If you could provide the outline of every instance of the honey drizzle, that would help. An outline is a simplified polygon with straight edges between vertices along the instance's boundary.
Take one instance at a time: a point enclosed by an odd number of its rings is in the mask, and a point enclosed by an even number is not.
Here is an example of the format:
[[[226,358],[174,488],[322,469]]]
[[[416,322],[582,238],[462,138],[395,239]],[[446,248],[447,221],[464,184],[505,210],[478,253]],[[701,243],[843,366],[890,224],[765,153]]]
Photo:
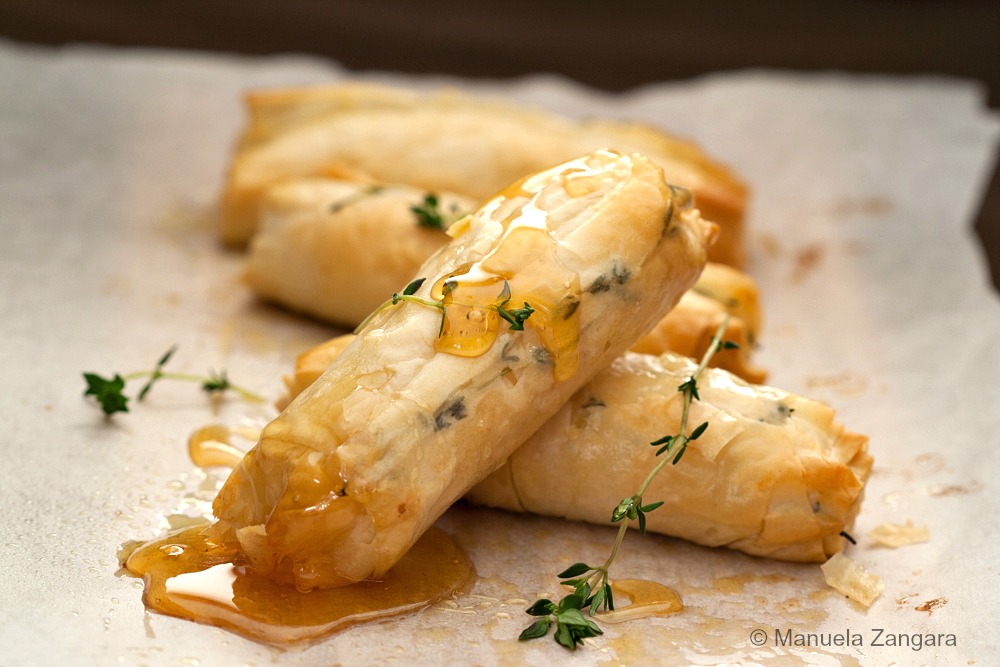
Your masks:
[[[231,444],[231,436],[235,434],[243,437],[249,442],[255,442],[259,437],[259,431],[252,429],[240,429],[236,431],[223,425],[217,424],[212,424],[203,427],[194,432],[188,439],[188,452],[193,463],[201,468],[217,466],[223,466],[233,468],[239,464],[246,452]]]
[[[619,598],[626,597],[632,602],[627,606],[617,608],[613,611],[597,614],[594,618],[603,623],[616,623],[655,616],[664,616],[680,612],[684,607],[681,597],[675,590],[659,583],[646,580],[632,579],[615,580],[611,585],[614,595]]]
[[[131,552],[124,565],[128,572],[145,580],[144,601],[150,610],[223,628],[257,641],[278,646],[316,640],[356,624],[414,612],[465,589],[475,576],[469,559],[444,531],[432,526],[381,581],[366,581],[344,587],[303,592],[254,573],[240,562],[235,546],[215,542],[200,525],[140,546]]]
[[[491,348],[501,328],[498,306],[517,309],[528,303],[535,311],[526,322],[537,334],[551,358],[555,380],[571,377],[578,365],[580,282],[578,274],[564,266],[557,254],[558,242],[548,225],[548,213],[538,206],[539,197],[556,175],[560,186],[571,199],[591,194],[603,186],[603,180],[616,164],[613,154],[601,153],[598,160],[588,157],[525,179],[507,188],[482,208],[479,215],[486,217],[502,215],[503,231],[494,249],[480,260],[438,279],[431,290],[432,298],[440,300],[444,309],[441,334],[435,342],[435,350],[461,356],[479,356]],[[505,204],[519,198],[528,199],[505,215],[501,213]],[[468,229],[467,221],[452,232],[459,235]]]

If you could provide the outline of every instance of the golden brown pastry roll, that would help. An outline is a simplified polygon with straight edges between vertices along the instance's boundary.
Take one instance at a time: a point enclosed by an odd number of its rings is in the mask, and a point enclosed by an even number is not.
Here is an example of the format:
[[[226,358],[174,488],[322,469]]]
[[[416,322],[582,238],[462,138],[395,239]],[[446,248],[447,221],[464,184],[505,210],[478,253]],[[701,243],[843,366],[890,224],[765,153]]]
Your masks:
[[[397,107],[407,108],[419,103],[422,96],[416,91],[363,82],[354,82],[349,84],[335,85],[318,85],[279,89],[251,90],[245,94],[244,101],[249,120],[240,138],[240,147],[247,147],[264,142],[287,130],[338,112]]]
[[[420,267],[426,281],[402,302],[378,312],[328,369],[264,428],[258,443],[235,468],[215,500],[213,538],[238,544],[244,558],[258,571],[303,588],[336,586],[384,574],[449,506],[495,469],[578,389],[659,319],[694,282],[705,261],[705,249],[717,230],[690,207],[690,195],[665,183],[661,169],[644,157],[599,151],[522,179],[449,228],[454,240]],[[520,332],[503,318],[516,310],[523,314],[533,308]],[[444,314],[435,306],[412,302],[414,298],[442,304]]]
[[[480,200],[520,177],[599,148],[644,153],[664,169],[668,182],[691,189],[704,217],[721,225],[720,239],[711,250],[710,259],[739,266],[743,259],[741,227],[747,192],[738,178],[693,145],[645,125],[605,120],[573,120],[533,109],[467,97],[451,91],[427,95],[371,85],[350,84],[338,86],[252,93],[246,97],[250,120],[233,158],[223,196],[221,235],[226,244],[245,245],[257,229],[261,198],[269,185],[292,176],[324,175],[406,184],[425,190],[452,192]]]
[[[426,259],[450,240],[445,231],[450,223],[474,210],[475,201],[451,193],[429,192],[405,185],[385,185],[320,178],[293,179],[271,187],[263,198],[260,228],[252,241],[247,261],[246,280],[255,293],[262,298],[333,323],[353,328],[392,293],[403,288]],[[428,227],[427,213],[436,213],[442,228]]]
[[[872,463],[865,436],[846,431],[826,405],[774,388],[749,385],[724,370],[708,369],[698,382],[700,400],[692,402],[690,424],[710,423],[708,429],[689,447],[681,462],[662,471],[643,496],[644,502],[665,501],[663,508],[647,514],[647,530],[682,538],[708,546],[724,546],[755,555],[790,561],[822,561],[843,547],[842,531],[849,531],[858,512]],[[657,356],[627,353],[582,389],[515,452],[505,465],[466,495],[473,502],[516,511],[524,511],[597,523],[610,523],[611,510],[624,498],[635,492],[655,463],[655,448],[648,444],[664,435],[676,433],[684,398],[677,389],[697,367],[690,359],[669,353]]]

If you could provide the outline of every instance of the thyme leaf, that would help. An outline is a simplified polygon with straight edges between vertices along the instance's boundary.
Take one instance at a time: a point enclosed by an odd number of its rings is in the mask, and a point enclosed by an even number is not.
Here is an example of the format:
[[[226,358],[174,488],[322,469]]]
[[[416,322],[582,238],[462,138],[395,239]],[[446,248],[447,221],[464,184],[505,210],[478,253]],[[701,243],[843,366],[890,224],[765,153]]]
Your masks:
[[[380,185],[372,185],[360,189],[355,192],[332,203],[327,211],[331,214],[335,214],[346,208],[367,197],[379,194],[386,188]]]
[[[225,370],[218,372],[210,371],[207,379],[202,384],[202,389],[210,394],[220,392],[224,392],[232,387]]]
[[[585,573],[591,569],[586,563],[578,562],[558,574],[557,577],[561,578],[569,578],[578,576]]]
[[[410,206],[410,210],[416,218],[418,225],[432,229],[445,230],[444,219],[439,207],[440,202],[438,196],[434,193],[427,193],[424,198],[422,204]]]
[[[413,295],[418,289],[422,286],[426,279],[424,278],[417,278],[409,283],[402,292],[402,295],[407,296]]]
[[[153,384],[158,380],[163,377],[163,368],[176,351],[177,346],[175,345],[170,348],[160,358],[151,372],[147,381],[137,395],[137,400],[142,401],[152,388]]]
[[[92,373],[82,373],[87,385],[84,396],[94,396],[105,414],[109,416],[117,412],[129,412],[127,404],[128,399],[123,393],[125,381],[117,372],[111,379]]]
[[[497,311],[499,316],[510,324],[510,330],[517,331],[524,331],[524,322],[536,311],[527,302],[523,302],[525,307],[508,311],[501,305],[497,305]]]
[[[543,617],[535,621],[521,632],[518,639],[522,641],[545,636],[553,625],[555,629],[554,637],[557,642],[572,651],[586,639],[603,634],[599,626],[583,615],[583,608],[592,602],[593,598],[584,595],[578,590],[565,596],[557,604],[547,599],[536,601],[527,611],[530,615]]]
[[[459,285],[458,281],[449,279],[444,281],[441,288],[442,295],[440,299],[431,299],[420,297],[415,294],[424,283],[426,278],[419,278],[412,281],[400,292],[395,293],[372,312],[354,330],[355,335],[363,329],[380,313],[390,307],[406,301],[416,303],[424,306],[438,309],[442,313],[438,334],[439,338],[443,333],[447,317],[447,306],[446,299]],[[510,301],[511,295],[509,284],[506,279],[495,303],[484,307],[493,310],[510,325],[509,329],[513,331],[524,331],[524,322],[536,311],[527,301],[522,308],[508,310],[504,306]]]

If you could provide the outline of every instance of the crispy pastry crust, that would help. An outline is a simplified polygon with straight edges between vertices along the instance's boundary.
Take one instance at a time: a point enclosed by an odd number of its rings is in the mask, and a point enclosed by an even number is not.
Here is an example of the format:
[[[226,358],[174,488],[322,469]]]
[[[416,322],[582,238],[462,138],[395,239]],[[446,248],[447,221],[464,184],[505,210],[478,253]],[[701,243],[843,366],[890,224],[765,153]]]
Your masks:
[[[325,175],[411,185],[425,190],[453,192],[481,200],[517,178],[599,148],[644,153],[663,168],[668,182],[691,189],[704,217],[720,225],[721,236],[710,252],[711,260],[739,266],[743,263],[742,220],[748,191],[739,179],[692,144],[642,124],[603,120],[576,121],[540,111],[489,100],[476,100],[449,90],[428,95],[368,84],[349,84],[338,86],[254,92],[245,98],[250,119],[232,160],[223,197],[220,235],[227,244],[242,245],[250,240],[258,224],[261,199],[269,185],[292,176]]]
[[[647,515],[647,530],[683,538],[703,545],[728,547],[755,555],[790,561],[822,561],[843,548],[842,532],[851,530],[872,464],[867,437],[845,430],[828,406],[774,388],[748,385],[725,371],[710,368],[698,383],[701,400],[692,404],[690,424],[710,423],[677,465],[664,469],[644,495],[644,502],[664,501],[666,506]],[[655,462],[655,448],[648,443],[666,434],[676,433],[683,399],[677,388],[696,368],[691,360],[668,353],[658,357],[628,352],[581,390],[498,470],[466,496],[473,502],[518,511],[525,511],[597,523],[610,523],[611,509],[637,489]]]
[[[738,344],[737,348],[720,350],[713,357],[709,365],[729,371],[750,383],[757,384],[765,382],[767,372],[751,362],[752,353],[757,343],[761,325],[760,301],[757,286],[749,276],[731,267],[709,262],[693,288],[686,293],[676,307],[662,319],[650,332],[630,348],[635,352],[657,355],[668,351],[696,359],[701,358],[710,346],[712,338],[725,318],[729,317],[723,339]]]
[[[291,179],[269,189],[262,203],[261,227],[251,242],[245,278],[258,297],[352,329],[389,296],[404,287],[425,260],[450,240],[444,231],[420,226],[411,208],[423,204],[427,191],[404,185],[381,185],[322,178]],[[474,200],[447,193],[435,193],[439,210],[451,221],[474,210]]]

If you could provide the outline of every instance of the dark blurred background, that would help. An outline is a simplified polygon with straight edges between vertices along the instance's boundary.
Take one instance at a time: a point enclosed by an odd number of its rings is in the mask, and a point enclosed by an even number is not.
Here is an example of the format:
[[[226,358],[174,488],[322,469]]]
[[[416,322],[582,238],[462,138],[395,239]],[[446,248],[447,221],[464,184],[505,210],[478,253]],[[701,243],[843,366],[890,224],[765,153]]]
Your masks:
[[[599,88],[616,91],[651,82],[684,79],[712,71],[754,67],[861,72],[941,74],[977,80],[983,84],[991,107],[1000,109],[1000,3],[995,0],[839,0],[795,2],[783,0],[710,0],[682,3],[653,0],[571,1],[520,0],[463,2],[423,0],[0,0],[0,35],[19,41],[44,44],[93,43],[127,46],[150,46],[257,54],[308,53],[327,56],[352,69],[499,77],[512,77],[534,72],[554,72]],[[1000,172],[995,172],[975,227],[989,255],[994,284],[1000,287]]]

